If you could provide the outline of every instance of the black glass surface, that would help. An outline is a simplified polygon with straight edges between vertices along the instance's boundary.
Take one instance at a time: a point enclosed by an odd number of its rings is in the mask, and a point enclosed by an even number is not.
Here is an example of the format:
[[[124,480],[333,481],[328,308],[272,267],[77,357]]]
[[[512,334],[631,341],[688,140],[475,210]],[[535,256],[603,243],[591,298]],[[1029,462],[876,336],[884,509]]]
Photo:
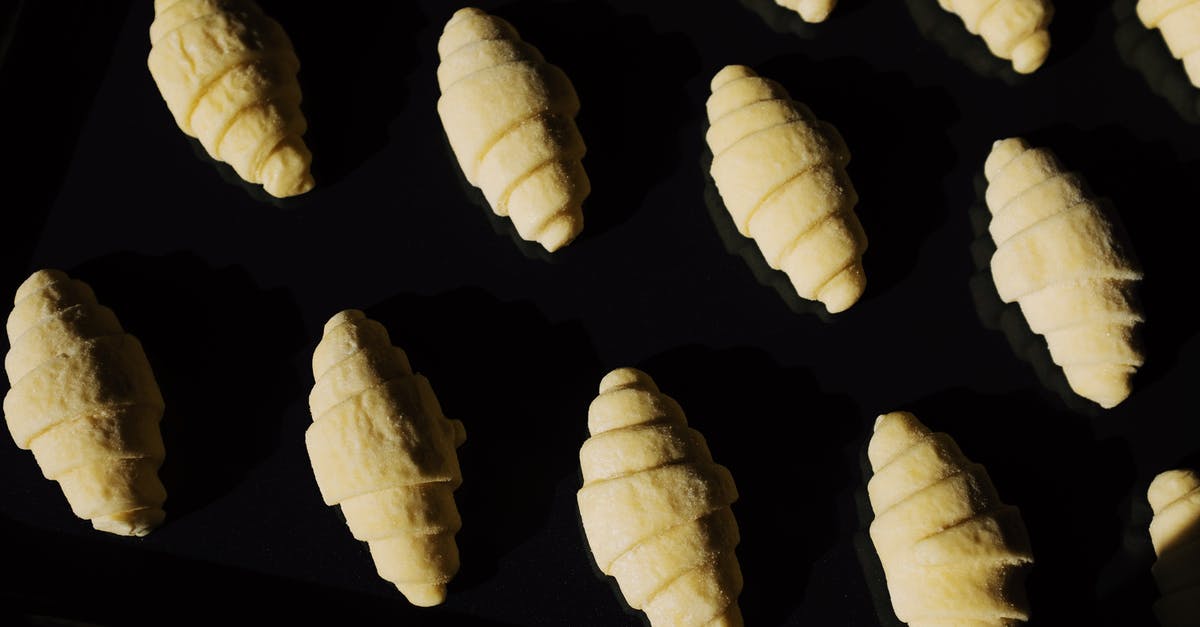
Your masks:
[[[146,68],[152,2],[18,2],[0,13],[0,106],[6,157],[0,292],[10,294],[35,269],[55,266],[87,281],[145,346],[168,405],[163,421],[168,520],[145,539],[110,537],[72,515],[57,485],[43,478],[31,454],[0,441],[0,622],[102,625],[332,621],[348,625],[642,625],[592,564],[574,504],[587,411],[603,373],[626,364],[646,369],[679,403],[737,482],[744,612],[748,625],[896,625],[867,529],[865,448],[876,414],[904,408],[954,437],[968,456],[986,466],[1004,501],[1021,507],[1037,561],[1027,581],[1036,625],[1153,625],[1146,488],[1155,473],[1199,461],[1200,425],[1193,409],[1200,356],[1193,302],[1200,158],[1199,95],[1156,33],[1140,27],[1132,2],[1058,1],[1050,58],[1033,76],[1016,76],[933,0],[843,0],[827,23],[810,27],[768,0],[482,1],[571,76],[582,103],[579,121],[592,188],[582,237],[554,256],[523,243],[464,181],[436,116],[436,42],[444,23],[462,3],[427,0],[381,4],[262,1],[295,42],[318,188],[301,198],[277,203],[239,180],[177,129]],[[418,610],[377,574],[365,546],[353,540],[338,511],[321,502],[304,447],[311,354],[326,319],[343,308],[360,308],[383,323],[437,392],[447,414],[464,422],[461,569],[443,606]],[[1015,135],[1049,147],[1117,211],[1142,268],[1147,361],[1127,402],[1106,411],[1070,393],[1039,340],[991,289],[980,170],[993,140]],[[861,198],[857,210],[868,235],[866,294],[850,311],[832,317],[789,293],[786,277],[765,267],[752,242],[735,233],[708,175],[704,104],[712,74],[730,62],[752,65],[838,128],[854,155],[848,170]]]

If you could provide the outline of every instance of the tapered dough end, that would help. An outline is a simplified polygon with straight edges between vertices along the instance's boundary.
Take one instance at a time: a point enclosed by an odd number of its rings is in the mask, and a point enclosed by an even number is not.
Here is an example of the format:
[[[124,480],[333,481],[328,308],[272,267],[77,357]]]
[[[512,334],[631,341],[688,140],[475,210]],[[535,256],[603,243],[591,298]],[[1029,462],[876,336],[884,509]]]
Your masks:
[[[752,68],[742,65],[727,65],[715,75],[710,84],[710,91],[715,91],[726,84],[735,80],[743,78],[759,76]]]
[[[878,416],[874,426],[874,434],[868,444],[868,457],[873,470],[877,471],[914,442],[929,434],[929,429],[917,419],[911,412],[897,411]]]
[[[456,11],[448,21],[446,27],[450,26],[462,19],[472,16],[487,15],[487,13],[480,9],[475,7],[465,7]]]
[[[67,281],[71,279],[65,272],[55,269],[41,269],[30,275],[18,288],[14,296],[14,302],[19,302],[30,294],[47,286],[53,283]]]
[[[1156,476],[1148,488],[1147,497],[1154,512],[1158,513],[1173,502],[1183,496],[1200,487],[1200,476],[1195,471],[1183,469],[1176,469],[1163,472]]]
[[[435,584],[396,584],[397,589],[401,592],[410,603],[419,607],[430,607],[439,605],[445,601],[447,594],[447,584],[437,583]]]
[[[366,315],[361,310],[353,309],[346,309],[335,314],[323,325],[323,333],[327,334],[333,329],[348,322],[365,319]]]
[[[1063,366],[1064,373],[1071,388],[1075,393],[1096,403],[1106,409],[1111,409],[1126,399],[1132,393],[1132,377],[1136,369],[1132,366],[1120,364],[1095,364],[1086,366]]]
[[[613,370],[603,377],[599,386],[599,393],[602,394],[621,387],[638,387],[653,392],[658,392],[659,390],[652,378],[644,372],[635,368],[624,367]]]
[[[800,0],[795,8],[805,22],[812,23],[819,23],[826,20],[836,5],[836,0]]]
[[[995,141],[984,165],[985,178],[990,182],[995,180],[1001,169],[1015,158],[1030,148],[1029,144],[1022,138],[1014,137]]]
[[[535,240],[549,252],[554,252],[567,245],[576,238],[583,228],[582,212],[558,214],[545,225],[537,236]]]
[[[1022,41],[1012,50],[1012,63],[1015,71],[1021,74],[1030,74],[1042,66],[1048,56],[1050,48],[1050,37],[1048,31],[1041,30]]]
[[[309,168],[313,156],[299,136],[290,136],[276,148],[263,164],[259,173],[265,191],[275,197],[282,198],[296,196],[310,191],[316,185]]]
[[[165,512],[159,508],[145,508],[96,518],[92,520],[93,527],[98,530],[119,535],[142,537],[148,535],[151,531],[162,523],[165,518]]]
[[[866,282],[865,274],[862,264],[858,262],[848,267],[835,276],[823,287],[818,292],[817,299],[824,304],[830,313],[838,313],[844,311],[857,302],[865,290]]]

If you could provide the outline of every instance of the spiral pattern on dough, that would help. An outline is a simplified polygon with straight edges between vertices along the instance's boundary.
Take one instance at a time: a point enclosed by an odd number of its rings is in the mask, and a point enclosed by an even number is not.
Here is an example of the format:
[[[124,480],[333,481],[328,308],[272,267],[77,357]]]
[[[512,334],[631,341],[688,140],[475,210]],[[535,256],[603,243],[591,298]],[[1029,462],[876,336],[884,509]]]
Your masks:
[[[895,613],[899,619],[913,626],[1001,626],[1029,620],[1024,588],[1024,565],[1033,562],[1027,535],[1018,509],[1002,503],[983,467],[966,459],[952,439],[944,433],[932,433],[909,412],[896,412],[879,416],[867,453],[874,473],[867,486],[875,517],[869,532],[883,566]]]
[[[546,62],[538,50],[523,40],[509,22],[471,7],[458,10],[446,25],[438,44],[439,59],[438,82],[442,93],[437,106],[447,137],[468,182],[480,188],[496,215],[510,217],[519,235],[527,241],[537,241],[551,253],[572,241],[583,228],[582,203],[590,192],[590,183],[581,161],[587,149],[573,120],[581,107],[573,85],[561,69]]]
[[[997,141],[984,166],[989,185],[985,197],[992,217],[988,228],[998,248],[990,262],[997,289],[1004,302],[1019,302],[1031,330],[1045,337],[1054,362],[1062,367],[1073,391],[1109,409],[1129,396],[1132,376],[1144,360],[1136,341],[1136,330],[1143,319],[1133,295],[1141,276],[1116,242],[1113,227],[1101,206],[1084,192],[1080,178],[1065,171],[1049,149],[1033,148],[1020,138]]]
[[[633,368],[613,370],[601,380],[599,395],[589,407],[589,437],[580,453],[584,484],[577,494],[584,530],[599,570],[615,578],[629,606],[645,611],[652,625],[688,626],[693,625],[733,626],[743,624],[737,598],[742,588],[742,576],[734,550],[739,540],[737,525],[729,506],[737,499],[736,487],[727,469],[714,463],[703,436],[687,426],[685,415],[675,400],[661,393],[649,376]]]
[[[340,505],[354,538],[368,543],[380,576],[395,584],[411,603],[422,606],[438,605],[446,597],[446,585],[460,567],[455,535],[462,525],[453,495],[462,480],[456,450],[466,439],[462,422],[446,418],[426,377],[413,373],[403,350],[392,345],[385,328],[356,309],[335,314],[325,325],[324,334],[313,355],[314,386],[308,399],[314,421],[306,433],[306,444],[319,489],[327,505]]]
[[[1200,0],[1139,0],[1136,9],[1139,18],[1146,27],[1152,29],[1159,29],[1172,55],[1182,61],[1193,86],[1200,87]]]
[[[841,312],[858,300],[867,284],[861,258],[867,247],[867,238],[853,208],[859,199],[845,171],[851,153],[833,126],[817,120],[806,106],[791,99],[783,87],[744,66],[727,66],[713,78],[707,108],[710,125],[706,138],[713,155],[711,173],[724,202],[741,234],[755,239],[770,267],[785,271],[800,297],[824,303],[831,313]]]
[[[837,0],[774,0],[778,5],[797,12],[805,22],[816,23],[823,22],[835,8],[837,4]]]
[[[1149,487],[1148,498],[1154,513],[1149,532],[1158,558],[1152,569],[1162,597],[1155,605],[1155,611],[1163,627],[1195,627],[1200,624],[1200,476],[1193,470],[1169,470],[1158,475]]]
[[[300,108],[301,92],[296,76],[300,66],[291,43],[280,24],[264,14],[252,0],[155,0],[156,17],[150,28],[151,49],[148,60],[149,70],[182,132],[198,139],[212,158],[228,163],[244,181],[263,184],[265,191],[276,197],[294,196],[310,190],[314,184],[309,168],[312,156],[301,137],[308,127]]]
[[[90,286],[56,270],[39,270],[18,288],[7,324],[10,347],[4,366],[12,387],[4,398],[4,412],[9,430],[19,448],[31,449],[45,477],[58,482],[76,516],[90,520],[96,529],[122,535],[144,536],[163,521],[166,493],[157,473],[165,454],[159,426],[164,409],[163,399],[139,340],[124,332],[112,310],[99,304]]]
[[[998,57],[1012,61],[1015,71],[1024,74],[1032,73],[1044,63],[1050,48],[1049,24],[1053,17],[1054,8],[1050,0],[938,0],[942,8],[959,16],[969,32],[982,37],[992,53]]]

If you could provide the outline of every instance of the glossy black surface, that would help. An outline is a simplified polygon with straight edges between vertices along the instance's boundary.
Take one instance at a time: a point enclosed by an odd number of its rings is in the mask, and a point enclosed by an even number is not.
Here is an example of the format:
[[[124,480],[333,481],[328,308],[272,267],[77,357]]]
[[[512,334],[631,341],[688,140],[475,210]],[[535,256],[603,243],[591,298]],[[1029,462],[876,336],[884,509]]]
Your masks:
[[[293,202],[264,202],[178,132],[146,69],[151,2],[21,3],[11,41],[0,42],[0,109],[7,156],[0,291],[9,294],[37,267],[59,267],[87,281],[146,347],[166,400],[168,522],[143,540],[102,535],[71,514],[56,484],[43,479],[30,453],[0,445],[0,618],[26,623],[33,614],[104,624],[176,624],[203,617],[234,624],[335,616],[339,624],[484,625],[640,625],[591,563],[574,508],[587,407],[608,368],[642,366],[681,404],[738,484],[744,612],[749,625],[895,625],[867,528],[865,445],[877,413],[904,408],[955,437],[968,456],[986,465],[1004,500],[1022,508],[1038,561],[1028,580],[1036,624],[1152,625],[1145,487],[1158,471],[1199,460],[1200,426],[1192,409],[1200,356],[1193,302],[1198,157],[1197,95],[1156,34],[1140,28],[1129,1],[1058,3],[1050,61],[1032,77],[1015,77],[932,0],[844,0],[825,25],[806,26],[769,1],[487,1],[478,5],[508,19],[576,84],[592,188],[584,236],[551,258],[519,243],[464,182],[436,117],[436,39],[458,3],[425,0],[372,9],[274,0],[262,2],[290,33],[298,53],[318,188]],[[443,607],[416,610],[375,573],[369,555],[319,497],[304,448],[311,353],[327,317],[355,306],[383,322],[469,434],[461,451],[462,568]],[[1130,400],[1108,412],[1059,390],[1062,377],[989,292],[976,186],[991,141],[1012,134],[1047,145],[1117,208],[1144,270],[1147,361]],[[848,171],[862,197],[857,210],[870,239],[866,296],[848,312],[830,319],[793,297],[729,225],[705,171],[704,106],[710,77],[726,63],[749,63],[839,128],[854,155]]]

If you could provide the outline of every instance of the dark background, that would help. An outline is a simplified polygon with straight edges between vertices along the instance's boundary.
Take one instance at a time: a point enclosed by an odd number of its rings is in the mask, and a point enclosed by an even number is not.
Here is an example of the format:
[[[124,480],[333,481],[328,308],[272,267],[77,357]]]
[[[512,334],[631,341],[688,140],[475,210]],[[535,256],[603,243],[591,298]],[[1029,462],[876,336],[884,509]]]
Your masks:
[[[0,292],[11,293],[33,269],[57,266],[88,282],[145,346],[165,396],[167,523],[143,540],[101,534],[71,514],[56,484],[43,479],[31,453],[0,445],[0,621],[61,624],[38,616],[105,624],[174,624],[209,618],[232,624],[331,617],[339,624],[486,625],[639,625],[591,562],[574,507],[587,407],[603,374],[615,366],[642,366],[678,401],[738,482],[744,612],[749,625],[894,625],[878,563],[867,537],[864,449],[876,414],[904,408],[955,437],[968,455],[987,466],[1004,499],[1021,507],[1038,558],[1028,582],[1036,624],[1152,625],[1146,487],[1156,472],[1198,461],[1200,428],[1191,408],[1200,361],[1194,300],[1199,97],[1160,40],[1133,17],[1133,2],[1059,2],[1050,60],[1032,77],[1018,78],[931,0],[843,0],[826,24],[809,27],[768,0],[487,1],[478,5],[505,18],[572,78],[584,107],[579,117],[593,189],[581,238],[551,258],[517,241],[464,182],[436,117],[436,39],[458,4],[432,0],[383,4],[262,2],[290,33],[299,56],[317,189],[293,202],[266,202],[177,130],[146,68],[152,2],[19,2],[0,13],[0,105],[6,161]],[[375,572],[369,555],[319,497],[304,447],[311,353],[330,314],[359,307],[384,323],[435,388],[448,415],[464,420],[461,570],[443,607],[417,610]],[[990,290],[986,212],[978,198],[980,168],[993,140],[1013,134],[1050,146],[1118,210],[1143,268],[1147,359],[1130,400],[1107,412],[1068,393],[1042,344]],[[704,105],[711,76],[726,63],[750,63],[838,128],[855,155],[848,170],[862,198],[857,209],[870,239],[867,293],[834,320],[789,296],[785,277],[764,268],[752,242],[735,235],[707,176]]]

